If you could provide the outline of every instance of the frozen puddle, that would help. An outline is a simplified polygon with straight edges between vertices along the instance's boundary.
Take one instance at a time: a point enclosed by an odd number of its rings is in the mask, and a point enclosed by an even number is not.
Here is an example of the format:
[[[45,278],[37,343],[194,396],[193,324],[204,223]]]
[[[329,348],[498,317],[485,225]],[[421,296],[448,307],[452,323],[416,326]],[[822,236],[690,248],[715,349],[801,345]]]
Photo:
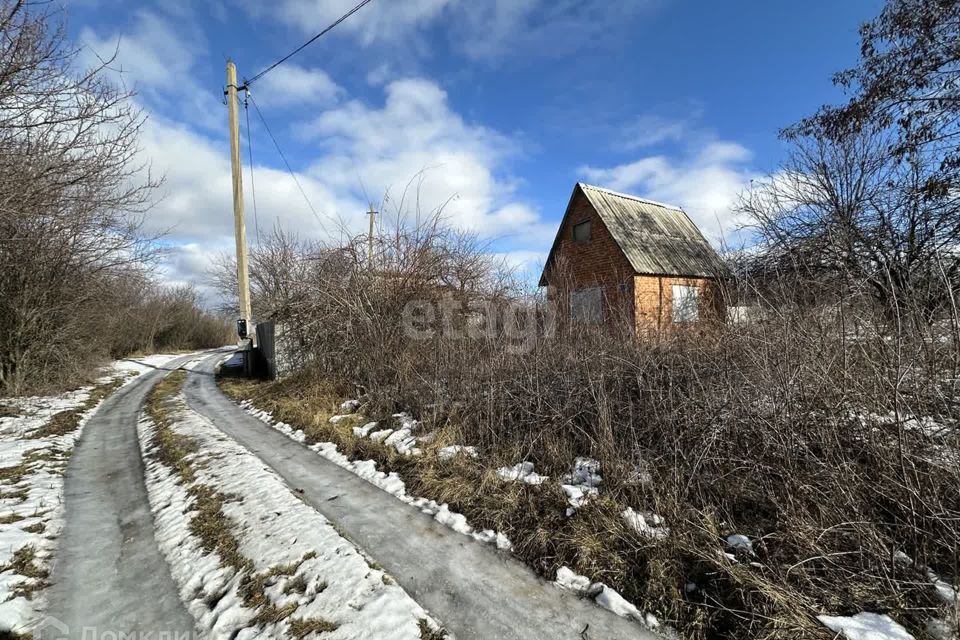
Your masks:
[[[154,426],[147,418],[140,421],[139,434],[145,461],[148,493],[157,528],[156,537],[186,604],[202,631],[212,638],[270,638],[295,637],[307,624],[329,623],[321,637],[333,639],[419,639],[422,624],[433,625],[423,608],[379,568],[372,566],[350,542],[343,538],[325,517],[302,502],[280,477],[265,467],[262,461],[179,400],[174,431],[195,441],[197,448],[188,458],[195,474],[195,485],[207,485],[227,497],[220,509],[234,524],[231,531],[239,543],[239,552],[253,563],[249,569],[237,570],[224,564],[216,552],[206,552],[189,528],[197,507],[180,477],[151,455]],[[244,606],[244,586],[257,576],[262,579],[263,606]]]

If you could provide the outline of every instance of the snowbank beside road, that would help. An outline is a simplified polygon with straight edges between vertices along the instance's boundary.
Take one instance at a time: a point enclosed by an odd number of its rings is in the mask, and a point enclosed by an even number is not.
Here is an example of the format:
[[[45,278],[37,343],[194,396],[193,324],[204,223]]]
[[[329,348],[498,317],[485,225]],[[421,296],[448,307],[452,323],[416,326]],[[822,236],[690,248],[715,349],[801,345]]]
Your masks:
[[[499,550],[512,550],[512,543],[504,534],[491,530],[478,530],[469,525],[465,516],[449,510],[448,504],[441,504],[431,499],[412,496],[407,493],[405,482],[394,472],[386,473],[377,470],[375,460],[353,461],[338,451],[336,444],[331,442],[318,442],[307,446],[312,450],[332,462],[354,473],[365,480],[426,513],[432,516],[439,522],[480,542],[495,544]],[[249,400],[240,401],[240,406],[249,414],[291,438],[301,443],[305,442],[305,433],[285,423],[275,420],[269,412],[256,408]],[[362,430],[376,423],[368,423]],[[377,432],[372,432],[369,437],[375,436]]]
[[[181,591],[181,595],[201,627],[212,638],[266,638],[295,637],[305,628],[325,629],[324,638],[414,640],[420,638],[421,624],[432,626],[425,611],[381,570],[369,564],[353,545],[338,534],[326,518],[302,502],[275,473],[265,468],[260,460],[177,399],[171,429],[195,444],[195,452],[186,456],[195,479],[188,483],[156,458],[153,437],[156,428],[147,418],[140,422],[139,433],[145,460],[148,492],[157,527],[157,539]],[[196,489],[204,485],[225,496],[221,509],[231,525],[230,532],[237,540],[239,553],[251,563],[240,571],[224,562],[215,551],[204,551],[202,540],[190,528],[197,510]]]

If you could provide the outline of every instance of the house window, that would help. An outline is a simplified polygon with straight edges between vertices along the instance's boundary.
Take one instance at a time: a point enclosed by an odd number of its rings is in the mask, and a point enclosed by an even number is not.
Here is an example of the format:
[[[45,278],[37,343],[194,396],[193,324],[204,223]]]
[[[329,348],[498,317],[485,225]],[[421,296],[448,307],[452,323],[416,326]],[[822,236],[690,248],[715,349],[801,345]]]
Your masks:
[[[573,241],[576,243],[585,243],[591,240],[591,220],[586,220],[573,225]]]
[[[578,290],[571,293],[570,307],[571,319],[574,323],[581,324],[600,324],[602,321],[602,291],[600,287],[595,287]]]
[[[699,302],[698,298],[699,292],[698,288],[694,286],[678,285],[672,285],[672,319],[674,323],[687,323],[699,321]]]

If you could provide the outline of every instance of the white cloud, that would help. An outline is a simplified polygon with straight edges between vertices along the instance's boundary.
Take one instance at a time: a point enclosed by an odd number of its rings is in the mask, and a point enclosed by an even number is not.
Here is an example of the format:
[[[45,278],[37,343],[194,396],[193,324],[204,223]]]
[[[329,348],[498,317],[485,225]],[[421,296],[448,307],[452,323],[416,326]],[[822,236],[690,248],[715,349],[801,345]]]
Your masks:
[[[320,139],[320,157],[296,176],[313,204],[321,209],[320,221],[313,215],[288,172],[259,164],[255,168],[257,215],[254,211],[249,169],[244,162],[244,183],[248,237],[252,243],[256,239],[255,219],[266,233],[277,224],[311,238],[336,240],[342,231],[337,223],[343,221],[348,231],[361,232],[365,223],[366,194],[375,199],[388,191],[387,214],[399,206],[404,189],[415,180],[407,195],[409,206],[417,195],[422,212],[442,206],[451,223],[471,229],[488,238],[502,238],[515,259],[547,244],[555,231],[531,206],[517,199],[509,176],[501,175],[502,161],[515,151],[507,139],[496,132],[464,121],[448,104],[446,95],[436,84],[420,78],[392,82],[385,89],[385,103],[378,108],[354,100],[330,108],[302,128],[301,134],[311,140]],[[147,220],[150,231],[168,231],[168,241],[174,247],[161,273],[171,282],[204,284],[209,261],[221,250],[232,247],[233,226],[230,169],[227,140],[208,136],[177,123],[154,116],[146,125],[142,138],[144,157],[152,160],[154,170],[165,175],[164,193]]]
[[[548,256],[548,251],[518,250],[497,254],[498,257],[503,259],[507,266],[515,270],[516,274],[528,282],[533,283],[538,279]]]
[[[457,0],[389,0],[385,2],[376,2],[360,10],[337,27],[337,32],[353,35],[362,45],[369,45],[378,40],[395,42],[417,32],[422,27],[438,18],[447,6],[455,4]],[[243,4],[250,13],[256,17],[278,19],[282,22],[303,32],[312,34],[324,29],[356,5],[358,0],[281,0],[276,3],[262,3],[257,0],[244,0]]]
[[[736,230],[740,221],[733,210],[738,194],[759,174],[748,166],[753,154],[748,149],[733,142],[715,141],[707,144],[691,156],[680,160],[674,160],[662,155],[650,156],[631,162],[607,168],[584,166],[577,171],[588,181],[614,190],[626,192],[680,206],[686,211],[707,237],[716,243]]]
[[[423,172],[415,187],[422,212],[441,208],[452,223],[490,237],[526,238],[530,243],[551,235],[532,207],[516,200],[512,180],[498,172],[503,160],[515,151],[509,140],[493,130],[465,122],[461,116],[450,109],[445,92],[433,82],[423,79],[406,79],[392,82],[385,88],[386,98],[382,109],[354,101],[328,111],[298,129],[305,140],[321,140],[326,153],[309,168],[308,173],[334,190],[342,199],[362,197],[363,188],[372,198],[388,190],[393,204],[398,204],[408,183]]]
[[[158,202],[147,221],[150,229],[169,232],[170,239],[176,242],[208,242],[233,235],[232,189],[227,140],[214,140],[180,125],[153,117],[143,130],[142,141],[144,156],[151,159],[154,170],[166,175]],[[258,164],[254,168],[257,211],[255,216],[249,169],[245,164],[243,177],[248,238],[253,239],[256,233],[255,224],[258,220],[260,229],[270,230],[276,223],[314,237],[325,237],[326,231],[333,232],[332,216],[337,213],[340,203],[332,192],[319,182],[305,175],[299,175],[298,180],[312,202],[325,204],[326,208],[320,221],[314,217],[294,181],[287,172]]]
[[[670,118],[654,115],[641,115],[628,125],[620,132],[616,147],[628,151],[633,151],[645,147],[657,145],[664,142],[674,142],[682,140],[690,134],[691,124],[688,120]]]
[[[392,66],[388,63],[381,63],[366,74],[366,80],[369,85],[374,86],[383,86],[395,75],[393,71]]]
[[[83,28],[79,38],[85,46],[84,61],[94,65],[98,58],[107,59],[117,52],[117,60],[110,66],[118,71],[122,79],[128,83],[133,80],[137,85],[160,89],[170,89],[178,87],[189,73],[196,55],[195,40],[174,27],[169,21],[149,11],[141,10],[136,12],[133,27],[127,34],[116,33],[102,37],[89,28]]]
[[[393,0],[364,7],[337,27],[337,32],[354,38],[364,47],[380,42],[404,45],[404,53],[425,54],[428,48],[422,34],[431,27],[439,27],[449,36],[451,43],[469,57],[478,60],[500,61],[507,55],[515,56],[521,51],[530,54],[552,56],[567,54],[586,46],[600,46],[616,40],[619,30],[624,29],[631,18],[657,4],[659,0]],[[268,9],[254,0],[241,0],[249,13],[258,18],[271,18],[311,35],[326,27],[354,6],[357,0],[282,0]]]
[[[291,105],[306,106],[329,105],[338,101],[345,91],[323,71],[318,69],[309,69],[289,63],[274,69],[254,86],[258,103],[270,106],[287,106]]]
[[[82,46],[80,62],[90,68],[117,55],[109,66],[116,80],[140,94],[140,100],[167,113],[175,113],[196,124],[209,128],[222,127],[222,121],[215,116],[220,112],[217,92],[201,86],[194,76],[194,66],[207,47],[202,32],[189,20],[175,21],[148,10],[140,10],[135,13],[131,28],[127,31],[103,35],[85,27],[78,36]]]

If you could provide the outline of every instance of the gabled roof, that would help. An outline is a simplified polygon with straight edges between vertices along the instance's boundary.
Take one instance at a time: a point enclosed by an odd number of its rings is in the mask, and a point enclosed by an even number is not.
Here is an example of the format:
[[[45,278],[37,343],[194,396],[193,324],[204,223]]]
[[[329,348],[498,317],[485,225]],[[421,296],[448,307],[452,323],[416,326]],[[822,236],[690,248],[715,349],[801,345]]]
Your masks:
[[[577,183],[547,260],[544,272],[544,276],[559,243],[560,235],[578,189],[582,191],[593,207],[637,274],[718,278],[727,275],[727,268],[696,226],[681,208],[581,183]],[[541,286],[546,282],[541,276]]]

